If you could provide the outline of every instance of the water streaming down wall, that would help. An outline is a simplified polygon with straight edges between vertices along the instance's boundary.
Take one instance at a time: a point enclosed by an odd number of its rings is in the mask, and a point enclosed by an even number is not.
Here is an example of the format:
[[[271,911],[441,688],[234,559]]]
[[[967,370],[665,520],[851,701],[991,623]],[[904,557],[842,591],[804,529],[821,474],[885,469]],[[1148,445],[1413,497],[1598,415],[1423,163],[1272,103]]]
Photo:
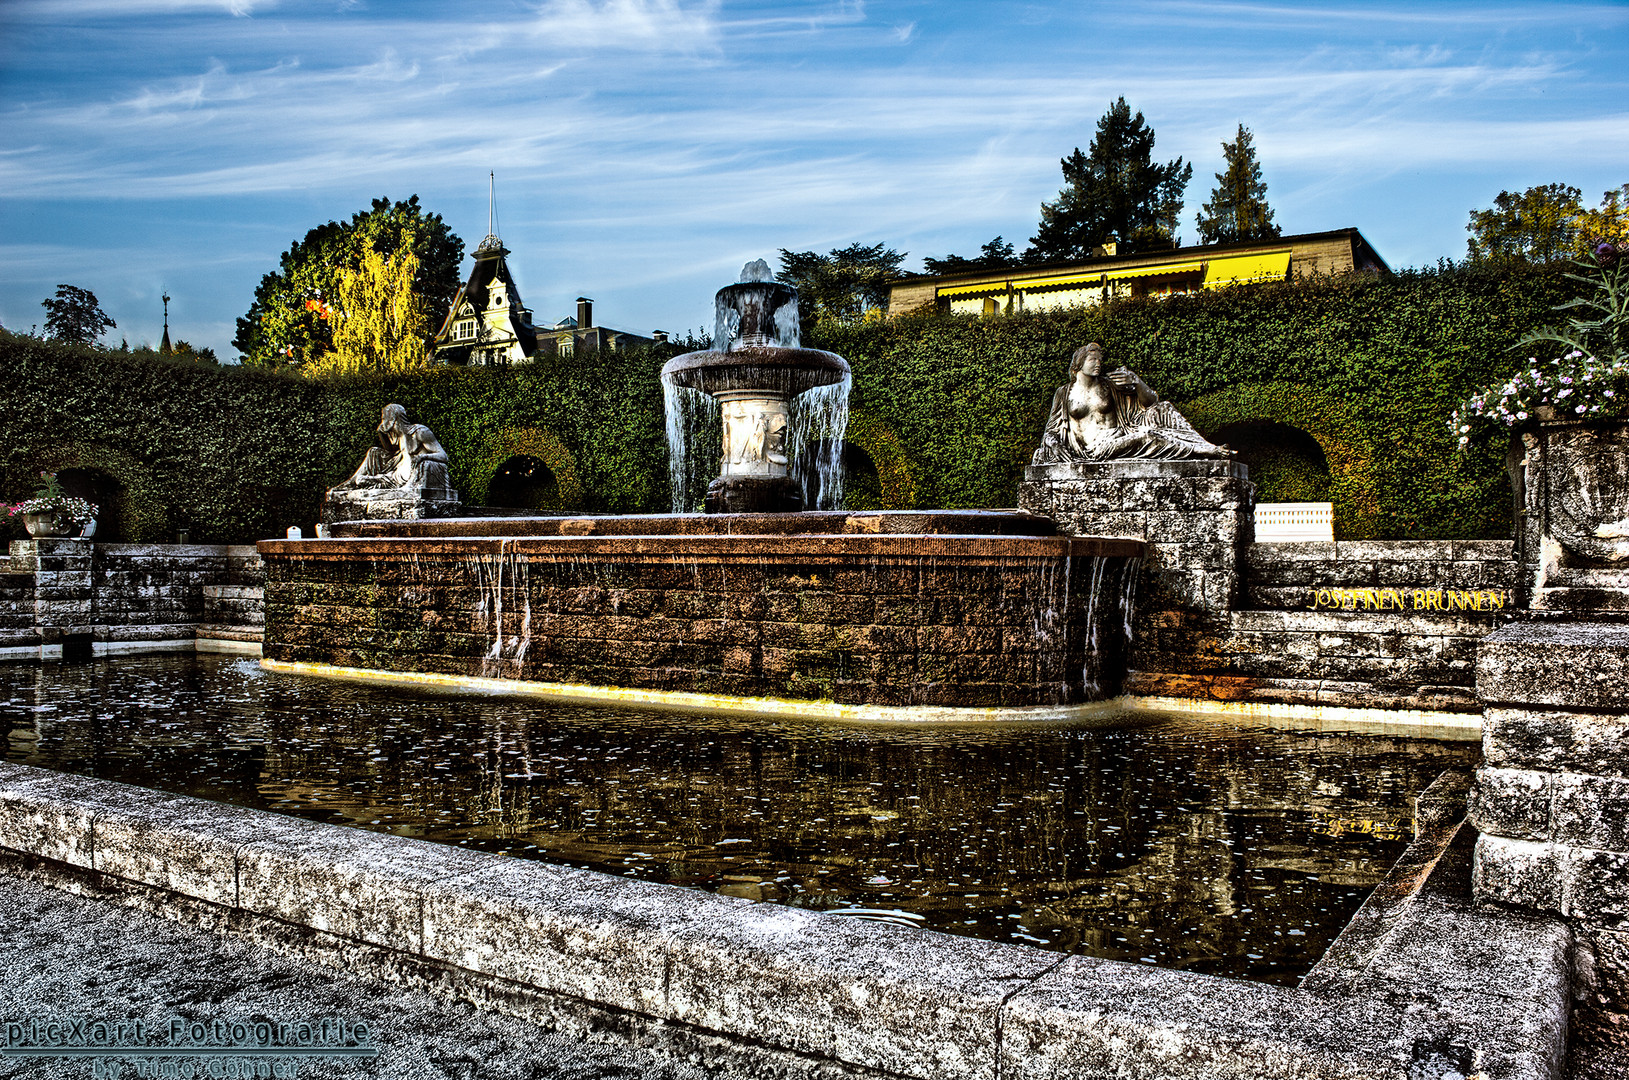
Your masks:
[[[839,382],[806,391],[790,400],[786,447],[792,470],[802,489],[805,510],[829,510],[842,509],[842,451],[848,419],[848,399],[853,379],[846,375]],[[719,472],[720,409],[711,394],[680,386],[663,376],[665,424],[669,453],[671,504],[673,513],[696,512],[709,481]]]
[[[473,627],[477,633],[490,636],[491,641],[480,661],[480,676],[486,678],[520,678],[531,642],[532,609],[531,602],[530,561],[510,550],[505,542],[497,554],[479,554],[471,558],[475,597]]]
[[[793,472],[800,482],[806,510],[834,510],[843,508],[842,452],[848,419],[848,401],[853,378],[846,374],[838,383],[809,390],[792,400],[787,435]]]
[[[672,513],[698,512],[708,484],[720,467],[720,409],[715,400],[705,392],[677,385],[664,376],[663,383],[665,423],[669,455],[669,469]]]

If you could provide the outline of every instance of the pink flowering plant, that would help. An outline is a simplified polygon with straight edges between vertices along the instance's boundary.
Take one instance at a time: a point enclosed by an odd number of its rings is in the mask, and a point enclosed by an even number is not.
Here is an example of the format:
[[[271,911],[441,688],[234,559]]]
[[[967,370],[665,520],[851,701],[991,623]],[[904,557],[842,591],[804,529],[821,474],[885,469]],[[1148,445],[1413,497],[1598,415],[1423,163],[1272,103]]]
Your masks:
[[[1541,419],[1629,418],[1629,242],[1602,240],[1592,245],[1591,258],[1578,264],[1590,273],[1566,275],[1573,280],[1592,286],[1595,294],[1576,298],[1556,308],[1568,314],[1565,324],[1529,334],[1517,348],[1549,347],[1557,358],[1540,361],[1535,354],[1507,381],[1479,389],[1455,410],[1448,424],[1463,449],[1480,429],[1514,431],[1535,425]]]
[[[67,496],[58,482],[56,474],[42,471],[40,475],[43,482],[33,497],[7,506],[8,514],[13,517],[31,514],[58,513],[65,514],[74,524],[83,525],[94,519],[98,509],[97,505],[84,499]]]

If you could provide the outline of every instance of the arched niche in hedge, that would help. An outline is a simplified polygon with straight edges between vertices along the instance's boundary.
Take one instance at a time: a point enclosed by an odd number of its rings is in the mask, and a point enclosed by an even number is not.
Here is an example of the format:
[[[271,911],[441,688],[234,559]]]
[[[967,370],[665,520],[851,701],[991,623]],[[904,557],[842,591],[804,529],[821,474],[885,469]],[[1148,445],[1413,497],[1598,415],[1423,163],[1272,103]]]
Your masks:
[[[172,526],[164,494],[154,482],[152,469],[124,452],[99,444],[72,444],[47,449],[38,455],[39,469],[59,473],[66,471],[102,476],[111,482],[113,520],[117,522],[118,539],[133,542],[166,542],[172,540]],[[109,543],[112,538],[101,535],[99,526],[98,540]]]
[[[854,409],[850,414],[845,436],[845,444],[850,444],[864,454],[876,471],[879,506],[875,509],[900,510],[917,508],[917,484],[914,468],[897,434],[886,424],[867,411]]]
[[[558,506],[548,508],[569,511],[581,508],[583,497],[575,457],[554,432],[539,427],[506,428],[484,436],[470,465],[471,489],[465,495],[466,502],[475,505],[486,505],[492,481],[507,462],[517,458],[532,458],[542,463],[552,475],[556,486]]]
[[[1242,384],[1180,405],[1179,409],[1206,437],[1219,437],[1225,429],[1251,425],[1280,425],[1308,435],[1320,448],[1329,473],[1328,497],[1334,508],[1334,528],[1338,539],[1370,539],[1380,535],[1381,509],[1373,465],[1374,447],[1355,418],[1338,400],[1316,387],[1284,382]]]
[[[529,455],[515,455],[502,462],[489,481],[485,504],[494,507],[551,511],[560,509],[560,503],[558,479],[543,460]]]

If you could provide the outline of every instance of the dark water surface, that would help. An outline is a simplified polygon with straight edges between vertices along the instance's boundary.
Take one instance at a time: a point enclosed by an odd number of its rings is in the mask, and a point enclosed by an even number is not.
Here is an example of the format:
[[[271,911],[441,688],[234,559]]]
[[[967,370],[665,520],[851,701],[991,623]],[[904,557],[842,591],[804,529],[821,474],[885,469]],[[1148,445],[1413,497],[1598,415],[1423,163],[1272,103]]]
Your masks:
[[[852,911],[956,934],[1287,984],[1307,971],[1404,849],[1412,827],[1412,798],[1445,768],[1475,761],[1479,745],[1393,737],[1293,733],[1184,715],[1128,715],[1122,726],[1015,725],[907,727],[558,706],[520,698],[408,692],[266,673],[253,660],[172,654],[71,665],[0,664],[0,708],[9,760],[326,821],[817,909]]]

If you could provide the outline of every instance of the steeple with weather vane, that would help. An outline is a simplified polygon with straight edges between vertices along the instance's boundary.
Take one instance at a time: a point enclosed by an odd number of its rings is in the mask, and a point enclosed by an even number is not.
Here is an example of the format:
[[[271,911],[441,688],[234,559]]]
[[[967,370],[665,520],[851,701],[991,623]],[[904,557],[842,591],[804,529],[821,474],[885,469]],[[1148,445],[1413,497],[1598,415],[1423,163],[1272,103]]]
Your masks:
[[[432,345],[434,361],[443,365],[506,365],[529,360],[536,351],[536,333],[531,321],[531,313],[523,304],[506,261],[509,251],[501,242],[495,200],[495,174],[489,172],[489,231],[471,253],[475,262],[468,280],[459,293]]]

